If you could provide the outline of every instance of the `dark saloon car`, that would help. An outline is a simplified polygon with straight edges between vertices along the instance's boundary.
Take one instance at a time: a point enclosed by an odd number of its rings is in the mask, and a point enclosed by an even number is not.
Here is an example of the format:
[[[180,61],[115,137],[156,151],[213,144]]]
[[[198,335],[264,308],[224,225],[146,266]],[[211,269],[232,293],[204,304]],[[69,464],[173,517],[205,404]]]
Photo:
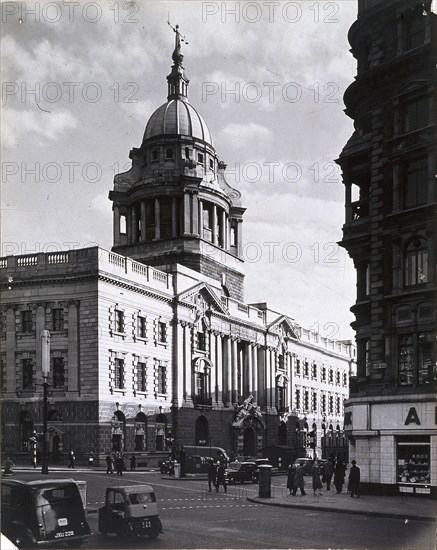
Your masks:
[[[78,548],[90,533],[90,528],[86,520],[82,499],[77,483],[71,479],[52,479],[25,482],[17,480],[2,480],[1,493],[2,532],[19,548],[34,548],[42,546],[50,546],[58,548],[62,543],[73,548]]]
[[[231,467],[226,470],[226,478],[228,483],[243,483],[247,481],[254,483],[258,482],[258,468],[256,462],[233,462]]]

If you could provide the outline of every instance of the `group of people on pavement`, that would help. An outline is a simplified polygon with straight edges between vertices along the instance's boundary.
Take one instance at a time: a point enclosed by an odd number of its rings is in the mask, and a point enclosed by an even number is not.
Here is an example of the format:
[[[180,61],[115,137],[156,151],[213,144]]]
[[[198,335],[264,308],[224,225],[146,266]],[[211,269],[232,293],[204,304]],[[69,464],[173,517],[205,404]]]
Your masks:
[[[220,485],[223,485],[224,491],[227,494],[226,473],[226,469],[224,461],[217,461],[211,460],[209,464],[208,471],[208,482],[209,492],[213,491],[212,490],[212,486],[216,487],[215,488],[216,492],[219,492]]]
[[[332,477],[337,494],[342,493],[347,467],[339,456],[335,459],[329,459],[323,464],[322,473],[314,460],[309,470],[312,480],[312,488],[315,496],[320,495],[324,482],[326,485],[326,490],[330,492]],[[287,477],[287,485],[290,495],[296,496],[298,488],[302,496],[306,495],[304,475],[305,475],[305,468],[303,464],[294,464],[289,466]],[[355,459],[351,461],[352,466],[349,475],[348,488],[351,498],[355,496],[360,497],[360,469],[357,467]]]
[[[108,452],[105,459],[107,465],[106,474],[113,474],[114,469],[118,476],[122,476],[124,471],[126,470],[126,466],[125,462],[126,458],[124,454],[120,452],[117,452],[112,455]],[[136,458],[134,454],[132,454],[129,461],[130,465],[130,471],[136,471]]]

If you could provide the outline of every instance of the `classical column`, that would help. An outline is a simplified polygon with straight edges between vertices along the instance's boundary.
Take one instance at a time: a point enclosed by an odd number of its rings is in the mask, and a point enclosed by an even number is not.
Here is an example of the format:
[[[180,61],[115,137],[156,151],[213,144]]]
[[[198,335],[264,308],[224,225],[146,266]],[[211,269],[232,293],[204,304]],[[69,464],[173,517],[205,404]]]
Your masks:
[[[119,207],[114,205],[113,210],[113,238],[114,246],[118,246],[120,243],[120,216]]]
[[[232,372],[232,364],[231,345],[231,341],[230,336],[226,336],[224,340],[225,349],[224,366],[224,388],[223,392],[224,396],[223,400],[226,407],[231,405]]]
[[[215,203],[213,204],[212,217],[212,242],[213,244],[217,244],[218,240],[217,231],[217,207]]]
[[[6,393],[13,393],[17,390],[16,383],[17,378],[16,367],[16,355],[15,357],[16,335],[15,310],[11,307],[7,308],[6,321],[6,343],[5,347],[6,353],[6,363],[5,367],[6,371]],[[37,342],[41,341],[39,336],[36,340]]]
[[[183,231],[184,235],[189,235],[192,233],[191,226],[191,198],[190,194],[186,191],[184,193],[183,220]]]
[[[242,220],[238,219],[236,224],[237,240],[237,256],[241,258],[242,256]]]
[[[258,402],[258,347],[259,346],[255,345],[252,348],[253,353],[252,372],[252,378],[253,386],[252,393],[254,397],[254,400]]]
[[[138,227],[137,218],[136,207],[132,205],[131,210],[131,226],[132,242],[134,243],[138,242]]]
[[[232,380],[231,403],[234,404],[238,402],[238,348],[237,339],[231,339],[231,360]]]
[[[216,354],[215,358],[216,362],[216,393],[217,405],[222,401],[224,393],[223,378],[223,359],[222,350],[223,342],[221,334],[217,334],[216,339]]]
[[[177,337],[176,346],[176,353],[177,355],[175,359],[176,364],[174,370],[177,375],[175,386],[175,394],[178,407],[183,404],[184,394],[184,376],[185,372],[184,357],[184,327],[182,323],[178,322],[176,326],[176,339]]]
[[[199,206],[199,198],[197,193],[193,193],[191,197],[192,201],[192,221],[193,227],[192,231],[194,235],[199,235],[199,220],[198,216]]]
[[[271,361],[271,350],[267,346],[266,351],[266,403],[266,407],[271,408],[272,404],[272,384]]]
[[[132,243],[132,239],[131,220],[131,208],[127,207],[126,212],[126,227],[127,239],[127,243],[130,244]]]
[[[204,237],[203,230],[203,201],[199,199],[199,234],[200,238],[203,238]]]
[[[221,212],[221,237],[220,244],[222,248],[227,249],[226,234],[227,225],[226,220],[226,211],[223,209]]]
[[[46,310],[46,304],[37,304],[36,313],[36,341],[37,343],[35,352],[36,362],[36,368],[37,380],[42,376],[42,362],[41,339],[41,333],[46,327],[46,322],[45,318]],[[51,370],[51,364],[50,367]]]
[[[177,237],[178,233],[177,220],[178,222],[177,207],[177,198],[173,196],[172,201],[172,236],[173,238]]]
[[[211,331],[209,332],[210,346],[210,357],[212,365],[211,367],[210,374],[211,399],[213,404],[217,402],[216,395],[216,354],[216,335]]]
[[[145,242],[146,240],[146,209],[145,202],[144,200],[140,202],[141,218],[141,242]]]
[[[247,363],[247,377],[248,393],[253,395],[253,371],[252,356],[253,348],[252,343],[248,342],[246,349]]]
[[[79,318],[79,301],[69,302],[68,315],[68,392],[79,392],[80,388],[79,369],[79,351],[80,347]]]
[[[159,198],[155,198],[155,240],[159,240],[160,238],[160,207]]]
[[[184,386],[185,404],[192,404],[192,376],[191,353],[191,327],[187,324],[184,328],[184,364],[185,382]]]

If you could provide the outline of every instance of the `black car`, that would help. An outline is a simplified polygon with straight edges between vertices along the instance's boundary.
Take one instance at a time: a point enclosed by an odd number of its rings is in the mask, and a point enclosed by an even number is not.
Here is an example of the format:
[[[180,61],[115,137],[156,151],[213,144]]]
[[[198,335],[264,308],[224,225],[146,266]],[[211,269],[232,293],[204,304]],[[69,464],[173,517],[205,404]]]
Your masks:
[[[254,462],[234,462],[230,468],[226,469],[226,478],[228,483],[243,483],[247,481],[254,483],[258,482],[258,465]]]

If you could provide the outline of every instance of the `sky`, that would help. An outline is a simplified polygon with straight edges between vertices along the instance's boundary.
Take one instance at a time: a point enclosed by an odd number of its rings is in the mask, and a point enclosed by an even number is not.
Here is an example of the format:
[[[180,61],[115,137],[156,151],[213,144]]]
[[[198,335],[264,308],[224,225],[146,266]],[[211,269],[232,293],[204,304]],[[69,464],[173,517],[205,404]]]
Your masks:
[[[317,329],[322,336],[338,339],[353,339],[351,306],[355,301],[355,270],[346,252],[336,244],[341,239],[344,220],[344,187],[335,161],[353,131],[353,123],[344,113],[343,94],[356,75],[356,62],[349,50],[347,32],[356,17],[357,4],[355,0],[278,2],[122,1],[94,2],[2,2],[2,165],[1,224],[2,256],[69,249],[97,245],[109,250],[112,245],[112,210],[108,196],[115,174],[130,168],[129,150],[140,145],[149,116],[165,101],[175,35],[168,24],[178,24],[186,42],[183,46],[185,72],[190,80],[188,99],[208,123],[219,158],[227,164],[227,181],[241,192],[246,209],[243,226],[243,256],[245,260],[245,303],[267,302],[270,308],[285,314],[306,328]]]

